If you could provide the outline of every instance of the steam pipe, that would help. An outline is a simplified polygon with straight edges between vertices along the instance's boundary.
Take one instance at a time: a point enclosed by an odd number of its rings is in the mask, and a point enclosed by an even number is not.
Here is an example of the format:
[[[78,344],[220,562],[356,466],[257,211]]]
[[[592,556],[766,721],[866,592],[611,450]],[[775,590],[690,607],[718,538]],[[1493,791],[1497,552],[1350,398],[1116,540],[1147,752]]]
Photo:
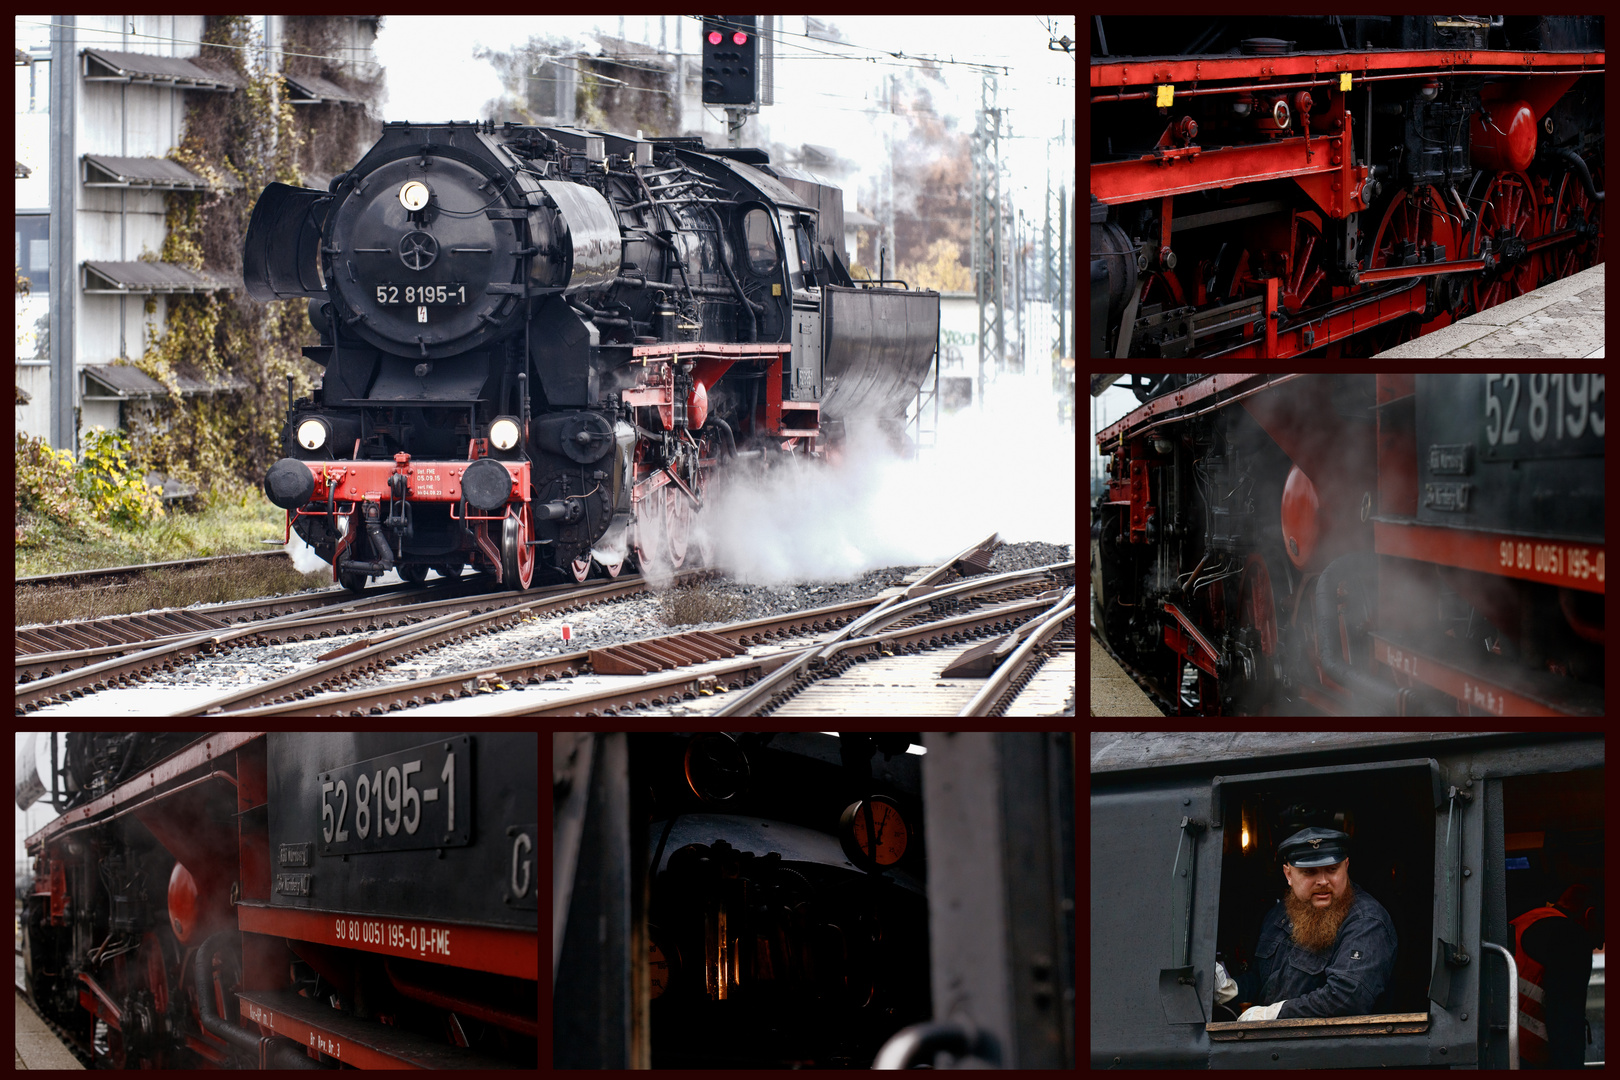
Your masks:
[[[724,227],[718,214],[711,205],[707,210],[716,227],[717,259],[734,291],[744,318],[741,330],[748,342],[758,342],[757,324],[752,307],[729,263],[725,250]]]
[[[251,1031],[228,1022],[214,1010],[211,961],[214,953],[230,948],[237,931],[220,931],[204,941],[193,956],[192,963],[199,1018],[205,1031],[252,1055],[255,1061],[260,1060],[262,1043],[266,1043],[263,1049],[263,1062],[266,1067],[320,1069],[333,1067],[314,1061],[292,1040],[275,1036],[267,1040]]]
[[[1402,693],[1400,688],[1372,677],[1352,667],[1338,655],[1337,592],[1339,584],[1364,575],[1376,575],[1378,567],[1377,556],[1370,552],[1357,552],[1342,556],[1328,565],[1318,579],[1316,590],[1316,633],[1318,653],[1323,675],[1349,690],[1356,696],[1370,700],[1381,711],[1376,715],[1395,715],[1399,710]]]
[[[1598,202],[1604,201],[1604,193],[1596,190],[1587,165],[1578,153],[1572,147],[1563,147],[1553,152],[1553,156],[1564,161],[1575,174],[1591,199]]]
[[[735,457],[737,453],[733,432],[728,422],[717,416],[710,416],[704,428],[711,428],[718,431],[721,436],[726,448],[725,459]]]

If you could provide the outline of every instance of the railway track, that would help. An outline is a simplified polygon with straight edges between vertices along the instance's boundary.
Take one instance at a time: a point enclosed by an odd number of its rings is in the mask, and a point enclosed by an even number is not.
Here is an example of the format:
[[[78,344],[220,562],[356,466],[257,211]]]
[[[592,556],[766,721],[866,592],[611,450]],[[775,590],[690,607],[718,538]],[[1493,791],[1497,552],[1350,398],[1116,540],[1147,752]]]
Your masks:
[[[243,600],[220,604],[104,616],[100,618],[19,628],[15,634],[15,651],[21,668],[35,669],[43,665],[63,665],[76,659],[107,658],[135,648],[156,645],[167,639],[229,628],[297,612],[358,602],[354,594],[336,587],[316,592]],[[459,596],[488,586],[468,577],[465,584],[440,580],[429,586],[397,584],[370,589],[358,603],[380,606],[395,602],[399,597],[420,595],[427,591],[456,590]]]
[[[672,634],[605,648],[531,657],[488,667],[362,687],[343,692],[249,708],[233,714],[245,719],[278,716],[371,716],[413,711],[420,715],[476,713],[489,716],[694,715],[706,713],[887,602],[889,593],[860,600],[765,617],[694,632]],[[1050,608],[1050,602],[1029,600],[1057,590],[1065,578],[1072,579],[1072,563],[994,575],[980,575],[995,544],[993,536],[941,564],[900,592],[929,595],[949,584],[969,583],[961,598],[945,598],[945,616],[957,616],[952,626],[924,615],[897,616],[889,649],[921,654],[926,642],[936,650],[969,640],[966,624],[1012,630],[1020,617]],[[1025,602],[1016,612],[990,611],[1019,598]],[[1068,696],[1073,697],[1073,678],[1068,679]]]
[[[278,547],[276,550],[96,569],[20,577],[14,580],[17,587],[64,586],[79,587],[91,584],[101,587],[123,584],[155,571],[180,571],[228,566],[246,561],[288,559],[286,551]]]
[[[221,711],[300,698],[337,686],[390,660],[390,653],[432,647],[509,624],[530,612],[565,610],[623,597],[646,589],[639,575],[627,575],[613,582],[554,586],[523,592],[472,594],[461,588],[405,591],[294,610],[247,624],[173,635],[147,642],[17,658],[16,706],[19,715],[107,689],[135,685],[160,671],[172,671],[195,658],[249,645],[318,639],[365,630],[379,634],[363,649],[340,649],[307,671],[305,683],[292,676],[266,683],[256,694],[223,694],[203,711]],[[687,580],[704,572],[685,574]]]
[[[305,702],[305,708],[322,715],[373,715],[409,709],[446,713],[477,697],[480,716],[754,715],[724,711],[750,688],[826,645],[829,639],[860,624],[868,631],[842,642],[845,666],[901,655],[926,661],[915,680],[928,687],[936,682],[942,652],[984,636],[1007,634],[1051,611],[1066,582],[1072,585],[1073,561],[1025,570],[948,581],[957,565],[970,571],[982,567],[995,543],[994,537],[942,565],[908,588],[854,602],[718,627],[700,634],[672,635],[605,650],[585,651],[503,665],[464,674],[408,682]],[[1017,696],[1038,674],[1034,644],[1006,672],[994,697]],[[1071,613],[1037,638],[1053,655],[1063,656],[1062,630]],[[954,715],[985,683],[963,678],[955,706],[941,715]],[[933,601],[872,618],[898,595]],[[1072,625],[1068,652],[1070,674],[1055,679],[1067,688],[1060,701],[1073,705]],[[853,711],[873,716],[874,703],[869,692]],[[256,709],[242,716],[291,715],[286,709]],[[647,666],[632,666],[638,653]],[[830,667],[818,677],[839,674]]]
[[[171,715],[310,716],[373,716],[409,710],[497,715],[614,715],[665,710],[680,715],[746,715],[743,693],[786,667],[795,673],[760,711],[902,715],[1006,715],[1022,693],[1045,700],[1040,716],[1073,710],[1072,561],[998,574],[985,574],[998,540],[993,534],[898,588],[861,600],[594,649],[535,655],[482,668],[457,663],[457,670],[401,680],[396,668],[447,666],[436,654],[445,647],[523,625],[571,610],[633,596],[647,590],[640,578],[510,593],[470,595],[463,589],[418,590],[357,598],[321,594],[289,610],[246,602],[214,615],[218,621],[254,619],[145,641],[18,657],[18,714],[105,690],[133,685],[232,649],[364,633],[309,662],[308,648],[299,669],[184,706]],[[916,670],[884,678],[887,689],[914,701],[898,706],[854,676],[892,664],[909,665]],[[990,639],[961,657],[973,669],[941,681],[939,673],[965,645]],[[830,692],[841,702],[823,706],[813,700]],[[695,570],[676,578],[687,582],[708,572]]]

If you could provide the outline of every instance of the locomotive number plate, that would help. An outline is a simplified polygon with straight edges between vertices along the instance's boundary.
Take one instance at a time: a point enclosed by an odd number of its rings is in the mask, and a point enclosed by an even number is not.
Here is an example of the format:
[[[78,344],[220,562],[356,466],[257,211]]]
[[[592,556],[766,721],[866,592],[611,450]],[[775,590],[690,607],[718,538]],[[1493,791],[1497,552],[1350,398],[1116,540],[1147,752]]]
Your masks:
[[[322,856],[426,848],[464,846],[472,844],[473,793],[470,772],[470,736],[460,736],[338,767],[320,774],[320,804],[315,810],[319,820]]]
[[[467,303],[467,287],[465,283],[431,285],[411,284],[380,284],[375,287],[376,302],[381,305],[459,305]]]
[[[1605,374],[1522,373],[1483,374],[1484,398],[1480,429],[1481,456],[1485,461],[1603,455],[1605,426]]]

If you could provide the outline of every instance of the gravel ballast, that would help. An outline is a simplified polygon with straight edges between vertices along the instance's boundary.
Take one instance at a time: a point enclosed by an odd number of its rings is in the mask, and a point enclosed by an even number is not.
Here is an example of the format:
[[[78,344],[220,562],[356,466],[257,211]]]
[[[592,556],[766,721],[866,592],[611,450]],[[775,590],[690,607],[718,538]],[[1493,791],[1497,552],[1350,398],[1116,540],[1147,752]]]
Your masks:
[[[510,628],[438,648],[390,667],[386,672],[347,684],[343,689],[362,689],[418,678],[477,672],[499,665],[549,655],[600,648],[679,632],[714,629],[727,624],[855,601],[910,582],[924,567],[909,566],[873,569],[848,582],[812,582],[790,585],[753,585],[722,578],[702,583],[687,597],[684,590],[645,594],[579,611],[534,618]],[[313,665],[321,655],[366,636],[379,638],[409,629],[336,636],[315,641],[236,649],[218,657],[202,657],[181,668],[154,676],[147,685],[213,686],[223,693],[271,680]],[[1071,546],[1029,542],[1003,545],[992,556],[991,573],[1027,568],[1070,559]],[[690,616],[715,615],[698,622],[667,621],[672,610]]]

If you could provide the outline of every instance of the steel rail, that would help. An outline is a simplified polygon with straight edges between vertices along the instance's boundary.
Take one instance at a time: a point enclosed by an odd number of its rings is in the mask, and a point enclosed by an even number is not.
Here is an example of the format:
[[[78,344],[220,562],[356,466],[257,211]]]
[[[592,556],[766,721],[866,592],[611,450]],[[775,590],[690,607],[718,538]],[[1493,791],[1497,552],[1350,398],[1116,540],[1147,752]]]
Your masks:
[[[464,635],[490,632],[501,627],[493,624],[520,620],[528,615],[585,602],[594,602],[645,590],[646,580],[638,577],[580,588],[551,597],[537,597],[522,603],[498,605],[479,612],[464,610],[419,623],[402,634],[393,634],[364,648],[332,656],[312,666],[253,687],[229,693],[170,715],[183,716],[213,715],[310,696],[334,682],[346,682],[383,663],[383,658],[395,653],[414,652],[459,640]],[[691,577],[705,571],[692,571],[676,577]],[[525,593],[505,594],[517,597],[533,595]]]
[[[56,702],[59,697],[76,696],[87,687],[96,690],[108,688],[108,684],[142,680],[160,668],[171,667],[176,659],[212,650],[242,638],[264,633],[267,629],[282,628],[307,619],[303,612],[295,612],[284,616],[230,629],[183,636],[155,646],[41,679],[19,684],[15,687],[16,707],[19,714]]]
[[[1027,669],[1033,669],[1032,661],[1061,630],[1065,623],[1076,616],[1076,588],[1071,586],[1060,600],[1050,608],[1046,615],[1021,627],[1012,637],[1023,636],[1023,640],[987,678],[984,687],[957,713],[959,717],[1003,715],[1001,698]]]
[[[237,642],[282,631],[306,631],[353,619],[353,611],[374,603],[374,598],[360,597],[313,615],[301,612],[227,629],[183,636],[128,654],[16,686],[16,708],[20,714],[80,694],[83,689],[94,691],[140,681],[159,670],[172,669],[176,661],[200,653],[212,653]],[[420,606],[440,607],[458,603],[474,607],[491,602],[483,614],[496,615],[523,605],[539,603],[562,607],[582,602],[595,603],[622,594],[645,590],[645,578],[628,576],[616,580],[584,587],[566,584],[528,592],[512,591],[481,597],[436,598],[425,605],[412,605],[361,612],[366,621],[406,613]],[[706,573],[700,570],[678,573],[677,580]]]
[[[746,716],[755,714],[745,710],[761,708],[781,690],[792,684],[806,668],[825,662],[838,652],[839,642],[888,625],[943,599],[968,596],[1009,586],[1030,575],[1031,571],[1013,571],[1000,574],[974,577],[955,584],[913,595],[917,589],[909,590],[906,599],[895,598],[840,630],[833,639],[813,652],[795,659],[793,663],[775,672],[727,703],[714,715],[725,716]],[[1075,567],[1074,560],[1036,571],[1042,575]]]
[[[386,603],[402,595],[415,597],[478,588],[477,577],[471,576],[420,586],[402,583],[368,589],[362,597],[337,587],[274,597],[262,597],[196,607],[168,608],[116,614],[66,623],[47,623],[18,628],[16,636],[16,655],[20,659],[49,658],[58,661],[73,654],[99,652],[107,655],[121,648],[154,644],[161,640],[218,629],[298,611],[304,611],[358,601]]]
[[[590,649],[543,657],[319,697],[298,702],[256,707],[231,713],[239,717],[304,716],[366,716],[400,711],[427,704],[506,689],[515,684],[531,684],[572,678],[590,671]],[[738,645],[759,644],[763,638],[810,629],[818,633],[838,626],[881,602],[881,595],[866,599],[786,614],[781,614],[716,628],[708,632],[735,641]]]
[[[481,713],[485,716],[522,717],[567,717],[617,715],[599,711],[602,707],[638,709],[690,693],[718,692],[725,676],[737,676],[745,680],[757,674],[764,676],[755,687],[806,658],[820,655],[827,648],[838,663],[848,660],[837,655],[864,650],[875,656],[900,644],[913,644],[946,636],[954,639],[963,632],[1003,625],[1010,618],[1046,609],[1050,603],[1045,597],[1013,601],[938,620],[888,630],[856,638],[846,638],[827,644],[814,644],[768,656],[743,658],[701,672],[687,671],[637,679],[630,683],[604,687],[550,701],[514,704],[510,709]],[[721,711],[709,715],[737,715]]]
[[[383,605],[399,596],[367,596],[301,607],[270,619],[204,626],[140,641],[101,645],[85,649],[17,656],[14,666],[24,684],[56,674],[52,669],[60,668],[63,673],[80,670],[99,660],[182,642],[202,634],[235,634],[220,644],[250,640],[256,635],[242,631],[263,630],[263,636],[275,642],[286,632],[305,638],[332,633],[342,633],[387,626],[387,619],[459,604],[499,603],[520,597],[534,599],[534,594],[504,593],[484,594],[451,588],[442,597],[439,592],[421,593],[404,603]]]
[[[278,556],[288,558],[284,550],[245,553],[143,564],[26,576],[14,579],[15,586],[55,586],[79,584],[91,579],[109,577],[131,577],[151,571],[201,569],[234,561],[272,559]]]

